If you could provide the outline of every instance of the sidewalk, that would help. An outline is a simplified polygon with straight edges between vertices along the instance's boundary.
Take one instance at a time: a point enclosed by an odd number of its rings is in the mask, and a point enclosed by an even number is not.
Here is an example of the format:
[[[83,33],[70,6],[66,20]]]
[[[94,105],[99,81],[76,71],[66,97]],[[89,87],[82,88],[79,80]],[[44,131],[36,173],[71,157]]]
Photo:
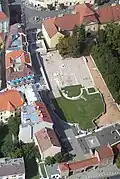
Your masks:
[[[88,63],[87,63],[93,78],[96,86],[100,91],[103,94],[104,100],[106,104],[106,113],[103,115],[96,121],[99,126],[113,123],[118,121],[119,120],[120,122],[120,112],[117,107],[116,103],[115,103],[113,98],[112,97],[104,81],[102,78],[100,73],[90,56],[87,56]]]

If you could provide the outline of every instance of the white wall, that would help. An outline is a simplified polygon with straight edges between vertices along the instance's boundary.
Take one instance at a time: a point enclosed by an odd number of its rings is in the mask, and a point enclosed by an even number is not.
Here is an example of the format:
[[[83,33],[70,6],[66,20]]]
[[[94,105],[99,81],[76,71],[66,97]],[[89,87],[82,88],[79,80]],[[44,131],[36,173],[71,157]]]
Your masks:
[[[20,175],[16,174],[18,175],[15,174],[13,175],[3,176],[2,179],[25,179],[25,174],[18,174]],[[1,177],[0,176],[0,178],[1,178]]]
[[[82,4],[82,3],[87,1],[87,3],[94,4],[94,0],[58,0],[57,6],[58,5],[60,5],[58,4],[64,3],[64,5],[69,6],[74,5],[78,3]],[[38,6],[47,7],[47,4],[53,4],[54,7],[55,3],[56,0],[29,0],[29,3],[35,5],[33,6]]]

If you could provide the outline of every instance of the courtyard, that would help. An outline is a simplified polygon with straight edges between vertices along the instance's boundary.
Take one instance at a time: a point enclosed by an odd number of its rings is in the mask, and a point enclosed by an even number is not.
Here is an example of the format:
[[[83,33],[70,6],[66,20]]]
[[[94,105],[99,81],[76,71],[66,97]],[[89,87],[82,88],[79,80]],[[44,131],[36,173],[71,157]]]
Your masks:
[[[94,127],[93,120],[95,119],[104,112],[104,106],[102,100],[102,98],[99,92],[97,92],[93,94],[88,94],[86,90],[84,88],[82,94],[78,99],[72,100],[66,98],[62,95],[62,91],[61,93],[61,97],[53,99],[53,103],[55,107],[56,111],[62,119],[68,122],[73,123],[79,123],[81,129],[86,129]],[[77,92],[78,92],[78,87],[74,86],[75,91],[73,88],[72,86],[72,90]],[[70,87],[70,89],[69,92],[71,89]],[[67,88],[68,90],[68,87]]]
[[[94,82],[88,67],[87,68],[87,63],[85,58],[84,57],[78,58],[68,58],[62,59],[62,57],[57,53],[59,52],[50,52],[45,56],[43,58],[43,62],[48,78],[49,82],[50,82],[53,94],[55,98],[60,97],[59,89],[63,88],[67,86],[81,85],[83,87],[87,88],[92,87],[94,86]]]
[[[86,59],[84,57],[78,58],[68,58],[62,59],[62,57],[56,52],[49,53],[43,57],[43,62],[49,82],[51,86],[53,94],[53,104],[55,108],[56,111],[61,118],[62,119],[70,123],[79,123],[81,129],[86,129],[94,127],[94,125],[93,121],[104,112],[104,106],[102,97],[98,90],[95,86],[94,81],[88,67]]]

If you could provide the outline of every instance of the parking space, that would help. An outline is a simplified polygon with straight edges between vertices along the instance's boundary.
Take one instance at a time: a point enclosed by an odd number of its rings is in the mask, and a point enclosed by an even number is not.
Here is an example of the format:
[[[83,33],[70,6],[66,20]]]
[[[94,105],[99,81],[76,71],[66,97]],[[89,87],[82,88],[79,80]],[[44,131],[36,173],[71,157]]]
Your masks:
[[[85,58],[84,57],[78,58],[68,58],[62,59],[62,57],[57,53],[59,52],[51,52],[53,53],[49,53],[45,56],[44,57],[44,64],[46,71],[48,75],[49,80],[53,90],[55,97],[59,97],[60,96],[59,91],[58,89],[66,86],[79,85],[79,84],[86,88],[94,86],[94,83],[91,75],[87,66],[87,63]]]

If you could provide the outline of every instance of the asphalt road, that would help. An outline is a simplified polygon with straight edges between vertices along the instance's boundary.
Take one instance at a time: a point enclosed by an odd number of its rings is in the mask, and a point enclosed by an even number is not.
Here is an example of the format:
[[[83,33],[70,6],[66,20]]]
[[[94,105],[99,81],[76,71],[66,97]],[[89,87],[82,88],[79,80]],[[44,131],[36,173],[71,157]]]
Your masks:
[[[47,17],[52,17],[57,16],[61,14],[67,14],[71,12],[71,10],[72,6],[70,9],[62,10],[45,11],[41,11],[37,9],[36,10],[33,6],[33,8],[29,6],[24,4],[22,1],[23,0],[16,0],[16,2],[12,4],[21,4],[22,7],[26,17],[26,25],[28,29],[39,28],[41,28],[41,24],[42,20],[46,18]],[[41,22],[37,23],[32,19],[35,17],[40,17],[40,21]]]
[[[66,14],[71,12],[71,10],[64,11],[62,10],[46,11],[41,11],[34,9],[24,6],[24,10],[26,17],[26,23],[28,28],[41,28],[41,26],[42,20],[43,20],[47,17],[53,17],[57,16],[61,14]],[[36,16],[36,17],[40,17],[40,22],[38,23],[37,24],[34,20],[33,22],[33,18]]]

